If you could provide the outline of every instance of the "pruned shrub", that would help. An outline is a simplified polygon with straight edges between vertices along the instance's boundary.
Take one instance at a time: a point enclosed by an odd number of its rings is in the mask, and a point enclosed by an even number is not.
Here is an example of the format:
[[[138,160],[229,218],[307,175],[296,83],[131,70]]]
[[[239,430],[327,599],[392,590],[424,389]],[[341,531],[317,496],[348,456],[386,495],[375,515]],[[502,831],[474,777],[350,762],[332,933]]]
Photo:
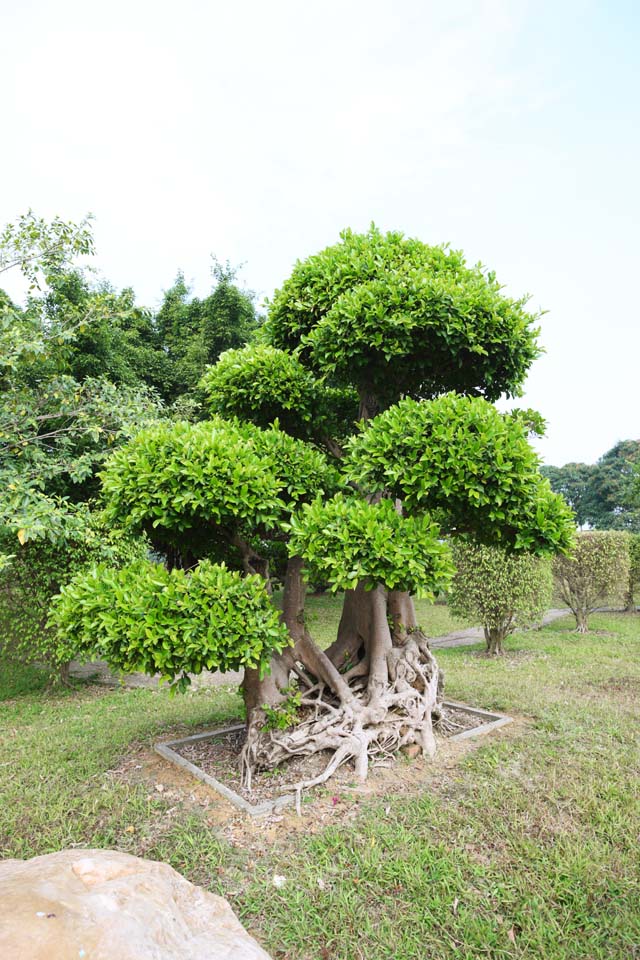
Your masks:
[[[390,499],[374,503],[347,498],[337,493],[331,500],[314,500],[291,519],[289,549],[292,556],[298,555],[304,558],[311,576],[320,579],[326,577],[332,591],[353,589],[361,582],[368,590],[383,582],[388,589],[405,590],[433,599],[434,591],[447,584],[453,571],[448,546],[441,541],[437,525],[428,516],[408,517],[399,515]]]
[[[272,654],[282,651],[289,642],[287,633],[266,591],[264,580],[256,575],[246,576],[205,560],[189,572],[178,568],[170,570],[149,560],[143,560],[120,569],[99,565],[77,576],[63,588],[52,604],[51,623],[56,629],[58,658],[63,661],[71,652],[78,657],[97,655],[113,668],[126,673],[141,671],[152,675],[157,673],[180,689],[189,685],[188,674],[199,674],[204,669],[226,671],[248,667],[266,671]]]
[[[554,558],[554,571],[559,595],[572,611],[576,619],[577,631],[584,634],[588,631],[588,616],[598,607],[608,605],[620,606],[625,601],[629,586],[630,560],[628,534],[624,532],[594,530],[577,533],[574,549],[569,555],[559,555]]]
[[[353,431],[358,409],[358,396],[352,389],[332,387],[319,380],[293,355],[269,345],[254,343],[241,349],[225,351],[214,366],[208,368],[200,385],[206,396],[211,413],[229,418],[238,418],[267,429],[277,419],[281,429],[294,437],[323,443],[330,437],[341,437]]]
[[[550,559],[526,553],[509,552],[500,547],[484,545],[464,538],[453,541],[452,548],[456,571],[449,593],[449,605],[454,615],[484,627],[487,652],[494,655],[502,653],[504,640],[519,627],[529,626],[539,621],[551,602],[553,582]]]
[[[54,634],[47,624],[51,600],[72,577],[88,567],[102,561],[116,567],[147,555],[147,542],[143,539],[130,537],[117,528],[108,525],[101,514],[93,513],[83,506],[74,509],[67,537],[60,537],[54,542],[44,539],[34,539],[21,544],[15,532],[7,527],[0,530],[0,551],[9,554],[6,564],[0,567],[0,652],[5,658],[38,663],[50,669],[61,669],[62,674],[66,674],[65,665],[76,656],[72,643],[68,645],[66,658],[60,658]]]

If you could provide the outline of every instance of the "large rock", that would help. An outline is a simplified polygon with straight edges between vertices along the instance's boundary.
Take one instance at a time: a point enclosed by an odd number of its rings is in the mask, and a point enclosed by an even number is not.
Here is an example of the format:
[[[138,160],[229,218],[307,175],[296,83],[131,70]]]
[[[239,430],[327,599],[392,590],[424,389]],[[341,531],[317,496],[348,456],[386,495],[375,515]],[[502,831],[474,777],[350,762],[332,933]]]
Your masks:
[[[0,960],[147,960],[269,960],[268,956],[242,927],[226,900],[190,883],[166,864],[145,860],[114,851],[88,850],[69,850],[24,861],[12,860],[0,862]]]

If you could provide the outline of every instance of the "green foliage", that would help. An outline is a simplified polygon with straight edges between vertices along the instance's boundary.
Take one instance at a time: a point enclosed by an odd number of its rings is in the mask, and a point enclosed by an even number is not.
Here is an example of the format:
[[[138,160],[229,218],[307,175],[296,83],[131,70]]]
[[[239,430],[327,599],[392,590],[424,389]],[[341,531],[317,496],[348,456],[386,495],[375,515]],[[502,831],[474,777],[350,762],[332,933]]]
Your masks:
[[[404,400],[374,419],[350,445],[347,469],[347,477],[373,492],[385,492],[401,499],[408,512],[429,511],[447,533],[472,533],[479,539],[535,553],[547,553],[565,549],[570,545],[573,532],[571,513],[562,498],[552,492],[547,481],[540,477],[538,458],[526,439],[526,428],[520,420],[500,413],[484,399],[448,394],[430,401]]]
[[[28,521],[31,512],[41,513],[41,503],[30,504],[30,500],[42,501],[42,496],[69,496],[75,499],[87,499],[97,492],[94,477],[99,466],[120,442],[129,437],[144,425],[157,419],[161,412],[157,398],[143,387],[116,386],[105,380],[87,380],[81,384],[68,376],[58,376],[35,388],[22,384],[14,384],[3,393],[0,405],[0,477],[10,495],[0,509],[1,522],[10,522],[13,515],[22,517],[20,524],[33,536],[39,535],[37,523]]]
[[[75,654],[72,644],[67,647],[65,659],[59,660],[59,647],[47,625],[48,612],[52,597],[77,573],[98,562],[106,562],[116,567],[145,556],[147,549],[144,540],[133,540],[121,531],[107,524],[100,514],[92,513],[83,505],[67,510],[60,534],[54,541],[45,537],[20,544],[13,530],[3,528],[0,532],[0,550],[13,553],[12,559],[4,568],[0,567],[0,647],[3,653],[23,662],[57,663],[72,659]]]
[[[250,424],[236,424],[238,430],[251,446],[262,462],[269,465],[277,481],[279,498],[284,505],[285,514],[293,510],[299,505],[313,500],[318,494],[331,495],[343,484],[335,467],[322,452],[305,442],[294,438],[282,431],[277,422],[270,429],[262,430]]]
[[[48,222],[30,210],[27,214],[20,216],[16,221],[5,226],[0,234],[0,274],[16,267],[29,282],[32,289],[37,288],[64,269],[70,259],[76,256],[93,254],[94,245],[88,217],[78,224],[64,221],[59,216]]]
[[[589,496],[589,482],[593,467],[583,463],[568,463],[562,467],[546,466],[541,467],[541,473],[549,482],[553,491],[562,496],[570,506],[575,515],[576,523],[581,527],[586,523],[589,510],[588,502]]]
[[[234,282],[237,273],[229,264],[223,265],[214,258],[212,272],[215,283],[212,293],[204,299],[192,298],[181,272],[173,285],[165,294],[163,303],[156,317],[156,328],[172,367],[171,378],[165,384],[164,398],[171,400],[195,389],[207,366],[215,362],[223,351],[242,347],[258,330],[259,318],[256,312],[254,293],[240,289]]]
[[[433,597],[436,591],[445,587],[453,573],[449,548],[438,539],[440,529],[425,515],[405,518],[399,514],[390,500],[382,500],[376,503],[337,496],[327,501],[316,500],[291,518],[290,556],[303,556],[312,575],[330,582],[332,591],[355,588],[362,581],[368,589],[380,584],[390,589],[406,590],[426,597]]]
[[[103,491],[109,517],[135,529],[146,531],[152,541],[161,547],[167,542],[183,547],[195,558],[207,555],[207,538],[225,536],[229,541],[240,527],[251,533],[260,527],[264,532],[282,522],[297,503],[313,498],[319,492],[333,492],[338,483],[338,475],[319,451],[275,428],[263,431],[253,425],[216,419],[201,423],[162,423],[143,431],[116,452],[103,473]]]
[[[594,464],[570,463],[560,467],[550,466],[542,468],[542,472],[549,480],[554,491],[563,495],[574,511],[578,525],[588,524],[595,529],[614,529],[640,533],[640,492],[637,481],[638,471],[640,467],[640,441],[629,440],[620,442],[608,451]]]
[[[171,570],[146,560],[116,570],[105,565],[99,565],[76,577],[62,589],[52,606],[51,621],[58,634],[58,658],[67,658],[69,650],[89,658],[96,654],[112,667],[125,673],[137,671],[160,675],[182,689],[190,683],[187,674],[198,674],[203,670],[229,671],[248,667],[266,671],[272,654],[283,650],[289,641],[285,628],[280,624],[278,611],[272,606],[261,577],[241,575],[224,567],[204,561],[188,573],[179,569]]]
[[[0,238],[0,270],[19,269],[31,285],[25,309],[17,308],[3,293],[0,297],[0,484],[5,494],[0,505],[0,523],[22,531],[20,541],[46,536],[51,540],[65,537],[65,498],[88,499],[96,490],[91,488],[96,466],[120,439],[160,412],[157,400],[143,385],[117,387],[101,379],[86,379],[81,383],[70,374],[69,355],[78,339],[91,324],[107,323],[112,314],[113,298],[108,290],[90,291],[73,263],[75,257],[93,252],[92,238],[86,222],[77,226],[56,219],[49,224],[30,213],[5,229]]]
[[[302,696],[300,691],[293,688],[285,688],[282,692],[288,694],[283,702],[274,707],[265,704],[262,708],[265,718],[264,728],[268,730],[286,730],[293,726],[298,722]]]
[[[526,428],[528,436],[540,437],[544,437],[546,432],[547,423],[544,417],[537,411],[531,408],[512,408],[508,414],[511,418],[520,422]]]
[[[629,580],[627,594],[627,609],[632,610],[636,608],[635,599],[635,593],[640,587],[640,533],[630,533],[628,536],[629,558]]]
[[[359,235],[347,230],[341,234],[341,242],[297,263],[291,276],[273,298],[267,326],[274,346],[291,350],[301,347],[304,355],[315,368],[361,390],[370,391],[386,406],[403,396],[430,397],[448,390],[482,394],[493,401],[504,393],[516,395],[532,361],[537,357],[535,317],[525,311],[526,298],[514,300],[504,296],[494,275],[480,266],[468,267],[461,252],[442,246],[430,246],[397,232],[383,234],[373,226],[368,233]]]
[[[184,531],[203,525],[218,526],[231,522],[262,523],[269,524],[275,521],[278,504],[278,484],[268,462],[263,462],[237,428],[231,423],[219,420],[195,424],[183,422],[158,424],[142,431],[114,454],[102,474],[103,490],[109,516],[135,529],[144,529],[153,537],[154,529],[179,538]]]
[[[208,369],[201,382],[201,387],[207,396],[210,410],[215,414],[252,422],[261,427],[267,427],[277,420],[281,429],[295,437],[323,442],[330,438],[343,436],[353,430],[358,410],[357,396],[352,391],[330,387],[318,380],[292,354],[265,344],[255,344],[241,349],[224,352],[216,365]]]
[[[628,535],[623,532],[611,531],[589,531],[578,533],[571,555],[554,557],[554,572],[560,595],[576,616],[578,630],[587,630],[587,616],[600,606],[620,604],[625,598],[629,582],[630,561]]]
[[[202,379],[201,385],[207,396],[212,413],[252,422],[261,427],[269,427],[276,418],[283,430],[295,436],[307,436],[314,417],[317,401],[316,383],[311,373],[290,354],[267,345],[260,344],[224,352],[216,365],[209,368]]]
[[[640,507],[634,484],[636,470],[640,467],[640,440],[627,440],[618,443],[601,457],[593,469],[589,485],[589,500],[587,519],[591,526],[600,529],[613,529],[640,532]]]
[[[30,302],[26,311],[28,317],[34,305],[44,327],[60,326],[74,317],[78,320],[74,336],[57,348],[58,363],[66,374],[81,382],[87,379],[105,378],[112,383],[138,387],[145,385],[154,389],[158,395],[164,396],[173,377],[173,365],[163,343],[151,312],[136,305],[134,292],[129,287],[118,292],[105,282],[96,283],[74,268],[53,278],[46,295],[41,302]]]
[[[488,640],[493,635],[501,641],[519,627],[528,626],[538,622],[551,604],[553,581],[550,558],[540,557],[527,553],[508,552],[501,548],[480,544],[468,539],[456,539],[451,545],[456,572],[448,592],[448,601],[451,612],[473,624],[479,623],[484,627]]]
[[[629,534],[629,541],[630,567],[630,576],[634,584],[640,584],[640,534]]]

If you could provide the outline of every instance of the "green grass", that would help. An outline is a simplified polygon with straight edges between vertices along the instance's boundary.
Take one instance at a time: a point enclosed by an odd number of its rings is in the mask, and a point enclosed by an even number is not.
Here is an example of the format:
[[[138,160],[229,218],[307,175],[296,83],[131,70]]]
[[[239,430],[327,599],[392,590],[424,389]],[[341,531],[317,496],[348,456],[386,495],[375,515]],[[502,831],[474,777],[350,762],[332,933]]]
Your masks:
[[[226,843],[195,809],[120,778],[112,773],[134,744],[150,744],[157,735],[238,714],[237,695],[226,690],[170,699],[165,691],[97,691],[89,687],[55,697],[43,692],[39,675],[26,670],[2,676],[0,714],[0,848],[3,856],[29,856],[72,844],[111,847],[166,860],[191,879],[229,897],[244,922],[278,960],[466,960],[510,958],[552,960],[628,960],[640,956],[639,773],[640,616],[600,615],[592,617],[592,633],[579,638],[570,618],[510,639],[506,657],[493,661],[479,655],[481,646],[438,650],[451,697],[524,716],[528,720],[504,728],[448,771],[435,765],[421,793],[363,802],[356,821],[293,837],[280,847],[262,843],[260,851]],[[328,630],[331,623],[332,604],[323,597],[313,601]],[[283,890],[273,886],[274,873],[288,878]]]

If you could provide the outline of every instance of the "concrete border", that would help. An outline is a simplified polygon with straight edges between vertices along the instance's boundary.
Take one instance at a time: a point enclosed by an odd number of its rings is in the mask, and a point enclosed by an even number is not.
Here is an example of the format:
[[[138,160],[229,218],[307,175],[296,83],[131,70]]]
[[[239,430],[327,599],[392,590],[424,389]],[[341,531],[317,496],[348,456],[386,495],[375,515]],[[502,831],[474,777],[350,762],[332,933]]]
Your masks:
[[[260,816],[275,812],[295,802],[295,794],[289,794],[258,804],[251,804],[240,795],[180,755],[172,748],[206,739],[213,739],[217,737],[244,729],[245,723],[240,723],[221,728],[167,742],[154,744],[154,751],[171,763],[187,771],[219,793],[233,805],[243,812],[252,816]]]
[[[254,817],[261,816],[276,812],[295,803],[295,794],[287,794],[259,804],[251,804],[233,790],[180,755],[174,748],[207,739],[211,739],[244,729],[244,723],[239,723],[182,738],[155,744],[154,749],[156,753],[174,765],[184,770],[216,791],[242,812]],[[485,718],[487,722],[446,739],[452,742],[482,736],[511,722],[512,718],[506,715],[471,707],[466,704],[452,701],[443,701],[443,706],[452,708],[480,718]]]
[[[507,724],[513,722],[513,718],[501,713],[492,712],[477,708],[473,708],[463,703],[451,701],[443,701],[443,705],[447,706],[480,718],[485,718],[486,722],[478,726],[464,731],[447,739],[451,742],[459,741],[476,737],[482,736]]]

